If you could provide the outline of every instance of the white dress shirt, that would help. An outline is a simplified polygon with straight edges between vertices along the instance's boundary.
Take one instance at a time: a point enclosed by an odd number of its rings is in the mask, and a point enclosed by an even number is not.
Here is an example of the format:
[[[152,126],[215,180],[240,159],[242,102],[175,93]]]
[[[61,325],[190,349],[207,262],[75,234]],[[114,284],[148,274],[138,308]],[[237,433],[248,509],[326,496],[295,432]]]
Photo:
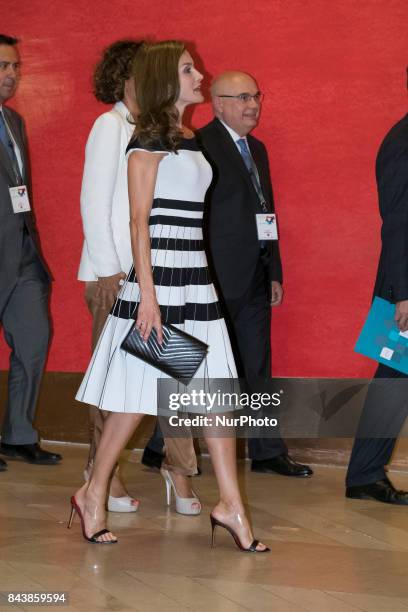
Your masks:
[[[237,148],[241,156],[241,150],[238,144],[237,143],[238,140],[245,140],[249,150],[248,142],[246,136],[242,137],[223,121],[220,118],[219,120],[226,129],[230,135],[236,145]]]
[[[84,244],[77,278],[82,281],[94,281],[101,277],[111,276],[122,271],[128,273],[132,264],[132,257],[129,222],[129,211],[126,148],[134,130],[134,125],[128,121],[129,111],[123,102],[119,102],[109,111],[99,116],[92,127],[85,149],[85,161],[80,201],[84,235]]]

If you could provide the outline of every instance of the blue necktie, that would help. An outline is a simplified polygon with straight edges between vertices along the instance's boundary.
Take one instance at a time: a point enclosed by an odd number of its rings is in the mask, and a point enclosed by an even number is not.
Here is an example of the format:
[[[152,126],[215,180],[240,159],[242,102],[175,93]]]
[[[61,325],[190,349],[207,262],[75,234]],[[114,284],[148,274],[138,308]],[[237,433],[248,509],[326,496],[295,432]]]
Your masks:
[[[253,170],[253,166],[252,157],[249,150],[246,140],[246,139],[242,138],[236,141],[239,147],[241,155],[243,159],[248,171],[251,173]]]
[[[17,158],[15,152],[14,148],[14,144],[8,131],[2,111],[0,111],[0,139],[9,157],[18,183],[22,182],[21,181],[21,175],[19,166]]]
[[[242,138],[236,141],[239,147],[241,155],[244,161],[246,167],[250,175],[251,180],[258,196],[260,205],[263,212],[265,213],[269,212],[266,203],[265,199],[263,195],[258,173],[254,162],[248,147],[246,139]]]

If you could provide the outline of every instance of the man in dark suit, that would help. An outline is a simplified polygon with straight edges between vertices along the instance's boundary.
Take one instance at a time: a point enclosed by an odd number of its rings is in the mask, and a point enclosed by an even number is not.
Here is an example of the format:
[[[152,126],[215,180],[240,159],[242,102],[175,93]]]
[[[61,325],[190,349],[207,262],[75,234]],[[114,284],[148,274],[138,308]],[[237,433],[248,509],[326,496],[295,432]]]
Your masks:
[[[214,269],[219,292],[225,307],[226,318],[240,375],[244,376],[251,390],[257,380],[271,378],[270,334],[271,330],[271,306],[278,306],[282,299],[282,270],[277,240],[259,239],[257,229],[257,216],[274,213],[274,206],[267,152],[262,142],[249,134],[258,123],[262,96],[254,79],[246,73],[230,71],[213,80],[212,95],[215,119],[197,132],[204,152],[213,167],[214,181],[207,195],[208,223],[208,238],[210,261]],[[297,463],[290,456],[286,445],[281,438],[262,439],[250,438],[248,442],[249,455],[252,460],[252,470],[260,472],[276,472],[283,475],[306,477],[311,475],[312,471],[308,466]]]
[[[41,254],[34,217],[31,211],[31,193],[28,155],[23,121],[19,114],[3,104],[15,94],[20,76],[20,61],[15,38],[0,34],[0,263],[0,323],[3,327],[5,339],[11,350],[8,386],[8,397],[1,437],[0,454],[37,464],[55,464],[61,460],[61,456],[44,450],[39,445],[37,432],[33,427],[33,422],[38,393],[47,354],[49,337],[48,300],[49,296],[50,274]],[[5,470],[8,464],[0,458],[0,470]]]
[[[397,505],[408,505],[408,492],[396,490],[386,475],[385,466],[390,462],[396,441],[395,437],[402,427],[407,415],[407,383],[405,374],[380,363],[368,391],[357,434],[352,451],[346,479],[346,497],[356,499],[370,499]],[[394,303],[396,307],[395,319],[401,332],[408,331],[408,115],[404,116],[388,133],[380,147],[376,162],[376,174],[380,212],[383,221],[381,234],[382,246],[374,292],[374,295]],[[377,438],[368,437],[375,426]]]

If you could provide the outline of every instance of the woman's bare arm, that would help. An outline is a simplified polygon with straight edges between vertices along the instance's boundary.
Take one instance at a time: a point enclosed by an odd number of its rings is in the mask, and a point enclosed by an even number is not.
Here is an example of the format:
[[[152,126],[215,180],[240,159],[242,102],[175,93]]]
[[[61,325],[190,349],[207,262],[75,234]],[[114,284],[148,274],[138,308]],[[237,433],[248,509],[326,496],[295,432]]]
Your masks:
[[[149,219],[153,201],[158,167],[165,154],[153,153],[141,151],[135,151],[129,156],[128,165],[128,181],[130,212],[130,229],[133,259],[141,294],[137,315],[136,326],[146,342],[153,327],[156,329],[158,341],[162,342],[161,314],[157,300],[153,279],[151,260],[151,253],[149,227]]]

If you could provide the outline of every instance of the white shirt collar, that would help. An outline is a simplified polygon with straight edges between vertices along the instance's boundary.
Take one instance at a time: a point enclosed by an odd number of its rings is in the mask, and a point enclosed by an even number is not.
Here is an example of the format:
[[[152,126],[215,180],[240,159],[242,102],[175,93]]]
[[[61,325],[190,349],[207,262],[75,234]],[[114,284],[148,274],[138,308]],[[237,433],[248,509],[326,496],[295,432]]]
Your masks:
[[[228,132],[236,144],[238,142],[236,141],[243,139],[246,141],[247,141],[246,135],[245,137],[241,136],[238,134],[221,119],[219,117],[219,120]]]
[[[116,110],[125,118],[127,119],[127,117],[131,116],[130,110],[127,107],[123,101],[119,101],[115,103],[114,108]]]

